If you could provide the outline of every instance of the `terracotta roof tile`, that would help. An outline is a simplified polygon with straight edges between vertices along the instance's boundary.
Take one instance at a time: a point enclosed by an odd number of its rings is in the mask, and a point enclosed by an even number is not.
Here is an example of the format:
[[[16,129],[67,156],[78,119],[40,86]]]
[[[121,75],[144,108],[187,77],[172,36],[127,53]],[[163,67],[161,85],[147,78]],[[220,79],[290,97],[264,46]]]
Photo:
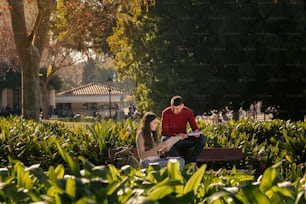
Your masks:
[[[81,96],[92,95],[90,96],[97,95],[108,95],[109,93],[109,89],[108,85],[96,82],[95,82],[75,88],[58,93],[56,94],[59,96]],[[121,89],[115,87],[111,87],[111,94],[114,95],[119,95],[124,94],[124,91]]]

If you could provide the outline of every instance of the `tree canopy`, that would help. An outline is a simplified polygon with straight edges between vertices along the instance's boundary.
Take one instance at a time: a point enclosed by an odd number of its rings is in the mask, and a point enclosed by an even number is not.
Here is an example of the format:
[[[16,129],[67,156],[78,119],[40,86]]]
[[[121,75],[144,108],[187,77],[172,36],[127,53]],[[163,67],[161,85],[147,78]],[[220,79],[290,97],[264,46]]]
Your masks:
[[[220,109],[228,105],[236,111],[242,104],[248,104],[261,100],[265,106],[279,106],[279,116],[288,119],[300,119],[306,114],[305,57],[305,5],[304,1],[274,1],[270,0],[256,1],[241,0],[231,2],[199,0],[164,1],[136,0],[71,1],[65,0],[44,2],[37,0],[37,12],[33,14],[33,24],[27,26],[23,1],[7,0],[10,6],[12,27],[16,50],[22,66],[23,115],[27,118],[37,119],[39,110],[38,77],[39,63],[43,49],[50,42],[70,51],[77,50],[90,57],[100,53],[108,53],[110,49],[115,57],[119,77],[136,81],[137,85],[135,93],[137,98],[138,111],[152,110],[158,113],[167,105],[173,95],[182,95],[185,99],[185,104],[191,107],[197,115],[211,109]]]
[[[7,36],[13,36],[15,46],[12,46],[12,51],[0,55],[2,61],[3,56],[7,59],[9,55],[17,56],[20,61],[22,69],[22,114],[24,118],[29,119],[39,120],[40,99],[39,88],[39,65],[45,48],[50,44],[59,46],[72,52],[74,50],[80,51],[87,56],[93,52],[97,53],[107,51],[107,45],[105,42],[105,36],[110,35],[112,23],[114,23],[114,14],[118,8],[126,9],[130,7],[136,8],[148,4],[148,2],[135,0],[131,1],[121,0],[81,1],[72,1],[68,0],[52,1],[33,0],[27,1],[7,0],[8,5],[1,4],[0,7],[4,7],[10,10],[10,21],[3,22],[11,22],[12,34]],[[1,47],[10,44],[1,40]],[[3,19],[0,12],[0,26]],[[1,37],[5,34],[2,30]],[[28,21],[29,16],[31,17],[31,21]],[[16,53],[12,53],[16,49]]]
[[[249,104],[261,100],[265,106],[279,106],[279,117],[287,119],[301,119],[305,115],[306,93],[306,86],[305,48],[301,45],[305,45],[305,5],[303,1],[250,1],[244,0],[226,3],[222,1],[184,0],[180,1],[157,1],[156,6],[151,8],[148,13],[117,13],[118,20],[114,31],[114,35],[108,39],[109,44],[116,57],[116,64],[121,75],[136,80],[138,86],[136,90],[142,110],[154,110],[159,114],[163,107],[168,105],[171,97],[176,94],[181,95],[185,98],[185,104],[193,108],[196,114],[201,114],[205,111],[213,109],[220,109],[231,104],[231,109],[238,110],[242,103]]]

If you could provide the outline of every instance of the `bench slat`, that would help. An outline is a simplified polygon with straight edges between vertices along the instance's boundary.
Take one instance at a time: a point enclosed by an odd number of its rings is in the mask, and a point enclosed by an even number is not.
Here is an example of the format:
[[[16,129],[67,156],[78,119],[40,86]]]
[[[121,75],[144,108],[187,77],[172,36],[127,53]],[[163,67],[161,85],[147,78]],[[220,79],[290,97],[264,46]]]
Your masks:
[[[245,156],[240,148],[210,148],[206,149],[203,149],[201,152],[200,156],[198,157],[198,161],[203,161],[201,162],[210,161],[229,161],[242,160],[246,157]]]
[[[242,160],[246,157],[245,156],[240,148],[206,148],[201,151],[201,153],[198,158],[198,161],[203,162],[225,161],[235,161]],[[108,149],[108,155],[111,162],[115,159],[115,154],[121,150],[123,149]],[[135,157],[139,160],[138,154],[136,149],[135,148],[131,149],[131,150]],[[191,155],[191,150],[187,150],[180,153],[187,155],[187,157]]]

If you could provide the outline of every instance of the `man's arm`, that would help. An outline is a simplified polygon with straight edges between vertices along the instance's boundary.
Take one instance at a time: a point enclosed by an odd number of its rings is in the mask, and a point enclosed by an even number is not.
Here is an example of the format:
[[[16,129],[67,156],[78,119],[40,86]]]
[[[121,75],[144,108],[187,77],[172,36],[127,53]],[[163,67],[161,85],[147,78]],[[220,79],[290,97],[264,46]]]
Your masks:
[[[195,131],[200,130],[197,125],[197,123],[196,123],[194,114],[190,108],[190,110],[188,114],[188,121],[190,125],[190,126],[194,132]]]
[[[195,119],[193,112],[190,109],[190,114],[189,119],[188,121],[193,131],[189,136],[192,136],[198,138],[200,136],[201,132],[201,131],[198,127],[196,122]]]

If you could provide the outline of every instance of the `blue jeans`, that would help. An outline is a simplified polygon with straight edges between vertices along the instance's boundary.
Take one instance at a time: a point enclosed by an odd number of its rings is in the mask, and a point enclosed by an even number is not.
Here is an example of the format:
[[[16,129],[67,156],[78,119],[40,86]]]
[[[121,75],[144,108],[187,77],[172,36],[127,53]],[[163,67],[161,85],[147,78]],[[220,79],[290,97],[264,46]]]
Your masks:
[[[172,157],[168,157],[166,158],[161,158],[153,160],[143,160],[141,163],[142,168],[146,168],[148,167],[150,163],[158,163],[161,168],[166,167],[169,159],[174,158]],[[175,157],[175,159],[177,159],[179,161],[180,165],[180,170],[183,170],[185,164],[185,160],[183,158],[179,157]]]
[[[193,148],[193,149],[189,163],[190,162],[197,162],[197,159],[200,154],[206,143],[206,137],[204,134],[200,134],[200,136],[198,137],[190,136],[187,138],[183,140],[181,140],[174,144],[171,149],[167,152],[168,156],[172,157],[176,157],[177,156],[177,152],[176,149],[180,149]],[[167,136],[162,136],[161,141],[163,142],[165,141],[170,138]]]

